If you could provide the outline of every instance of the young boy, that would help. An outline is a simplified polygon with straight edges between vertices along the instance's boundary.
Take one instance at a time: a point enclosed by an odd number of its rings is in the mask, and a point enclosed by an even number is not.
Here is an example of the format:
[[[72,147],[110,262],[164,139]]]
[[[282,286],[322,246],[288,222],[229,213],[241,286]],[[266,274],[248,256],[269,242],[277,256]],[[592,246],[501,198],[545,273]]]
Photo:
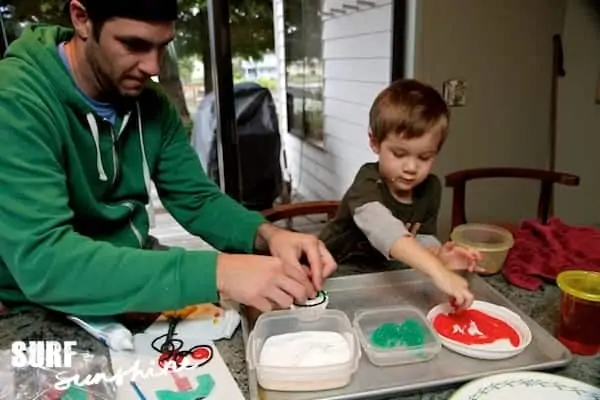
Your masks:
[[[337,214],[321,233],[320,237],[339,264],[358,262],[374,263],[392,261],[398,261],[426,273],[441,290],[455,298],[458,306],[469,307],[473,299],[466,280],[451,270],[463,269],[474,270],[480,258],[479,253],[456,247],[451,242],[442,246],[436,237],[437,218],[441,197],[441,185],[438,178],[430,173],[435,159],[445,140],[449,121],[449,111],[445,102],[436,90],[429,86],[414,80],[400,80],[393,83],[378,95],[371,108],[369,116],[370,122],[369,140],[371,149],[378,157],[378,162],[363,164],[342,200]]]

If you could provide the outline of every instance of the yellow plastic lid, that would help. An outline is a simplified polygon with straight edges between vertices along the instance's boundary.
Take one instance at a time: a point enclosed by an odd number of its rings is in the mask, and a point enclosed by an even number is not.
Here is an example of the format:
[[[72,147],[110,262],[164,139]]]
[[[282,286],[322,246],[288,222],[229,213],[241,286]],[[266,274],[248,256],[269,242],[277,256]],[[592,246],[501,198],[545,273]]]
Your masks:
[[[514,239],[512,233],[506,229],[502,227],[494,225],[478,223],[468,223],[455,227],[451,234],[451,239],[453,242],[477,249],[483,251],[505,251],[511,248],[514,244]]]
[[[571,295],[577,298],[593,302],[600,302],[600,273],[590,271],[574,270],[568,270],[560,273],[557,277],[557,285],[562,291]]]

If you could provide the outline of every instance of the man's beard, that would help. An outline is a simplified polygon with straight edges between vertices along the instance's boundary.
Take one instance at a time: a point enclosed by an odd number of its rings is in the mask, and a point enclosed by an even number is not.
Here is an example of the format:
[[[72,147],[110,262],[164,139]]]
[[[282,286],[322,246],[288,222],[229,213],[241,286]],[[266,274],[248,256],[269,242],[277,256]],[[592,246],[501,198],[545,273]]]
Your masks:
[[[87,55],[95,86],[97,87],[99,100],[111,103],[112,104],[127,103],[137,96],[131,96],[121,92],[118,86],[111,77],[110,73],[107,69],[108,63],[99,56],[97,52],[89,51]]]

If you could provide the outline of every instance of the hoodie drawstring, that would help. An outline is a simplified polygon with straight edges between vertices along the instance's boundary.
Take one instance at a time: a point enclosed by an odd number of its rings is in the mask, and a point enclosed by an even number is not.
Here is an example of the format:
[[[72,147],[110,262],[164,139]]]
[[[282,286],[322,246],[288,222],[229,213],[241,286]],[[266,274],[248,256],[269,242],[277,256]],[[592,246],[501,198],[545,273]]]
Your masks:
[[[144,181],[147,194],[150,199],[151,193],[151,182],[149,168],[145,152],[145,148],[143,136],[142,121],[140,108],[139,103],[136,102],[137,113],[138,125],[138,131],[140,143],[142,158],[142,164]]]
[[[136,102],[137,118],[138,131],[140,147],[142,158],[142,162],[143,176],[146,193],[148,197],[149,203],[146,209],[149,217],[151,227],[154,227],[154,212],[151,199],[151,182],[150,173],[145,151],[141,113],[140,104]],[[96,149],[96,160],[99,179],[106,182],[108,178],[104,169],[102,161],[100,147],[99,130],[97,122],[93,114],[89,112],[86,117],[94,142]],[[131,113],[127,113],[124,117],[123,121],[119,130],[117,138],[118,139],[124,130],[130,118]]]
[[[99,135],[99,129],[96,121],[92,113],[88,113],[86,116],[92,135],[95,144],[97,156],[96,154],[97,171],[98,169],[99,179],[102,181],[107,181],[108,178],[103,167],[100,148]]]
[[[151,193],[151,181],[149,168],[145,152],[145,147],[144,143],[143,134],[141,112],[140,107],[138,102],[136,102],[137,115],[138,123],[138,131],[141,149],[143,174],[146,191],[148,198],[148,204],[146,207],[147,214],[149,219],[149,224],[152,229],[155,226],[154,209],[153,209]]]

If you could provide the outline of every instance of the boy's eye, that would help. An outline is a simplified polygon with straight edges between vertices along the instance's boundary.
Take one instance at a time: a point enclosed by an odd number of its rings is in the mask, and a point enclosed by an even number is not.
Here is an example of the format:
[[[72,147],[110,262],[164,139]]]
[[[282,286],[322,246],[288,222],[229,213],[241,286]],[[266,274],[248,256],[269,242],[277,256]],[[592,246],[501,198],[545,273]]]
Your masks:
[[[405,156],[406,154],[404,153],[392,152],[395,157],[397,158],[401,158]]]
[[[432,159],[437,154],[430,152],[422,154],[418,157],[423,161],[428,161]]]

